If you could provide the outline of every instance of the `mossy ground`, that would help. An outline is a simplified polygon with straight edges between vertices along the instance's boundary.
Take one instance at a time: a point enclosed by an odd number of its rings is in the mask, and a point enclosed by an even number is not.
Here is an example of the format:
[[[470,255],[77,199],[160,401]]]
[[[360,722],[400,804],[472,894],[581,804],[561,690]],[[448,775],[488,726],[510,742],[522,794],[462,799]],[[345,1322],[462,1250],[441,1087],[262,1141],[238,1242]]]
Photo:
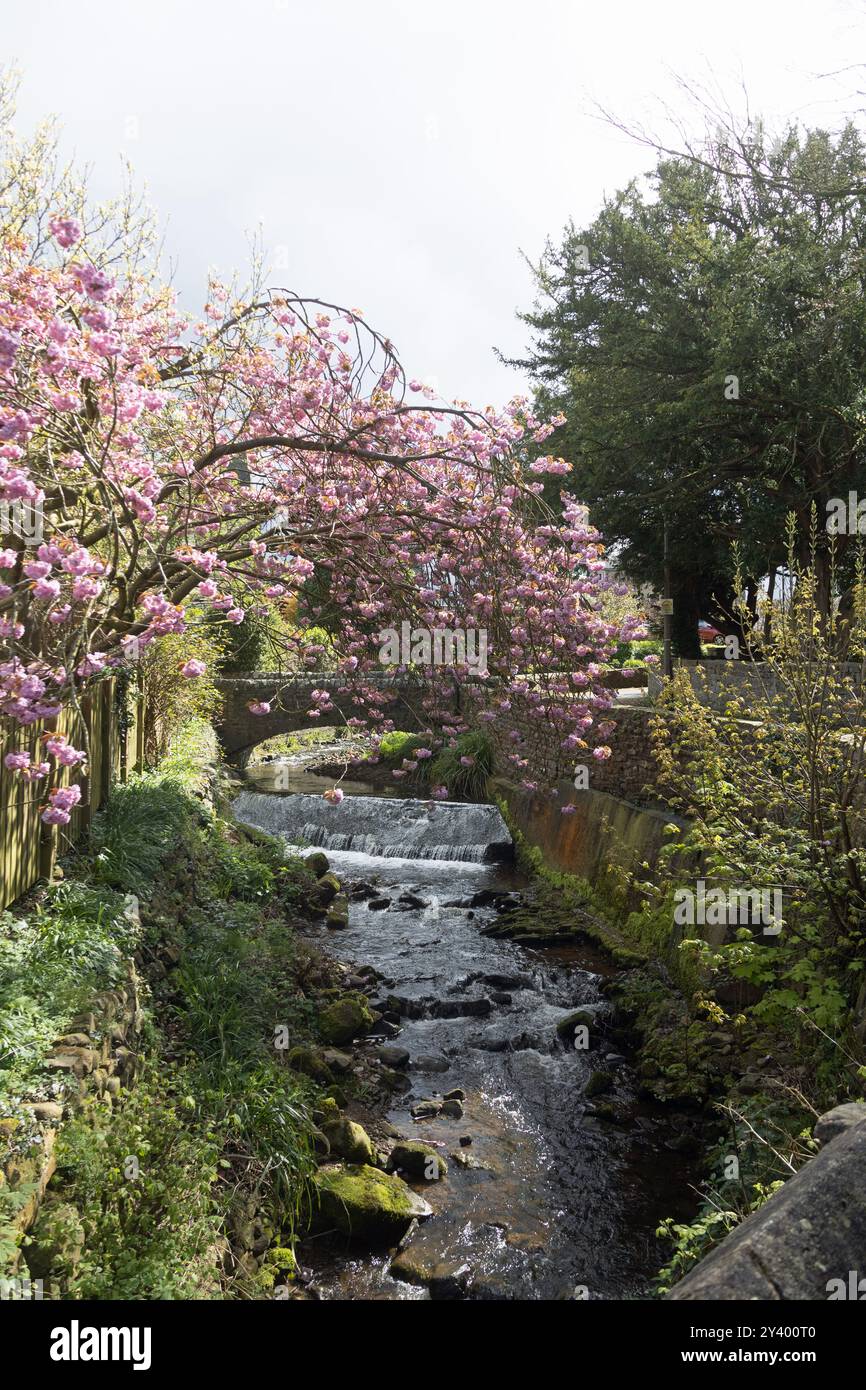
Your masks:
[[[89,942],[113,960],[133,953],[149,994],[138,1085],[115,1103],[89,1096],[60,1132],[57,1173],[49,1188],[45,1221],[56,1202],[78,1211],[85,1241],[72,1258],[59,1251],[50,1275],[54,1296],[65,1298],[157,1298],[269,1296],[258,1276],[272,1267],[251,1252],[270,1242],[290,1250],[313,1210],[316,1164],[314,1110],[335,1079],[326,1070],[317,1080],[290,1066],[290,1048],[309,1053],[321,1045],[320,1011],[341,1006],[340,976],[333,964],[303,941],[298,929],[320,912],[311,866],[286,856],[281,842],[232,822],[214,779],[201,771],[211,750],[193,743],[168,767],[119,787],[96,824],[92,842],[65,863],[67,882],[46,901],[64,901],[63,940]],[[71,978],[67,969],[44,1003],[45,1024],[32,1028],[34,1047],[62,1031],[90,988],[106,984],[102,973],[86,963]],[[134,935],[122,922],[114,937],[115,909],[129,890],[140,896],[141,924]],[[89,904],[105,899],[110,907],[95,930]],[[38,1065],[35,1055],[30,1070],[19,1070],[22,1095]],[[352,1074],[341,1078],[341,1100],[356,1084]]]

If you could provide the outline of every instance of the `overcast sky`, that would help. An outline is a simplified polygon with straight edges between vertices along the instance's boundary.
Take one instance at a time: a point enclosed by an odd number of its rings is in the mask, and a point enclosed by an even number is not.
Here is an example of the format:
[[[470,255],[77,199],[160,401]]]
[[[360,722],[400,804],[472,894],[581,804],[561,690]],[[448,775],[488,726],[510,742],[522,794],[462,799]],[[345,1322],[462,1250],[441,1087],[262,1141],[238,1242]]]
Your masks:
[[[592,114],[599,101],[630,123],[641,118],[661,127],[661,100],[688,114],[672,74],[714,81],[733,98],[744,83],[753,108],[775,126],[791,116],[833,126],[859,104],[860,72],[820,77],[866,59],[864,10],[859,0],[635,0],[631,3],[573,0],[439,0],[429,5],[391,0],[87,0],[2,0],[2,58],[23,69],[20,128],[55,113],[63,123],[65,149],[92,165],[92,188],[100,197],[119,189],[121,152],[131,159],[161,217],[184,304],[199,308],[208,267],[227,273],[248,263],[251,237],[260,226],[279,284],[358,308],[397,344],[408,373],[433,382],[445,396],[499,404],[526,383],[494,359],[493,346],[518,354],[525,338],[514,312],[531,304],[532,284],[520,250],[534,259],[570,218],[590,220],[604,197],[653,164],[650,153],[608,128]]]

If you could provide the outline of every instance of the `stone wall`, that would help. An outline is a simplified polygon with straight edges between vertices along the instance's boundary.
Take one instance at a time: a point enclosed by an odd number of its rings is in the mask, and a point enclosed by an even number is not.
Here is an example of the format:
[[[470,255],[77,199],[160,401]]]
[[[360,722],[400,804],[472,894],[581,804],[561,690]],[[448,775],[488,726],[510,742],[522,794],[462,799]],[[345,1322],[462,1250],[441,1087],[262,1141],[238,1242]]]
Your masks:
[[[590,752],[563,754],[558,734],[541,720],[510,716],[526,741],[521,753],[527,760],[527,767],[520,772],[514,770],[507,757],[514,747],[498,732],[495,723],[488,726],[496,751],[496,772],[511,781],[562,782],[562,801],[573,800],[573,788],[565,784],[573,781],[578,763],[586,767],[589,789],[623,799],[637,806],[662,809],[664,804],[658,783],[658,770],[652,747],[651,720],[654,713],[648,706],[616,705],[609,714],[616,727],[608,740],[612,756],[604,762],[594,759]]]
[[[719,659],[700,662],[689,660],[678,660],[674,663],[675,669],[684,671],[698,699],[707,706],[722,711],[732,698],[741,698],[745,701],[772,698],[784,692],[773,672],[766,663]],[[834,668],[839,679],[850,678],[858,687],[863,678],[863,667],[858,663],[841,663]],[[663,677],[652,671],[649,677],[649,695],[655,699],[662,687]]]
[[[27,1197],[7,1225],[0,1227],[0,1244],[15,1241],[32,1227],[56,1166],[55,1147],[58,1131],[65,1117],[95,1099],[111,1107],[134,1081],[140,1066],[137,1048],[143,1017],[140,995],[141,984],[133,961],[125,962],[125,983],[93,997],[89,1009],[76,1016],[43,1060],[46,1073],[69,1079],[61,1099],[34,1101],[30,1107],[34,1122],[23,1134],[16,1120],[0,1120],[0,1145],[9,1153],[0,1172],[0,1186]],[[20,1248],[9,1265],[0,1271],[0,1280],[15,1278],[20,1264]],[[131,898],[127,911],[138,912],[137,902]]]
[[[612,751],[611,759],[601,762],[588,758],[590,788],[622,798],[639,806],[660,807],[663,803],[659,781],[658,767],[653,753],[651,723],[654,711],[646,707],[621,705],[612,710],[611,718],[616,722],[616,728],[608,741]]]

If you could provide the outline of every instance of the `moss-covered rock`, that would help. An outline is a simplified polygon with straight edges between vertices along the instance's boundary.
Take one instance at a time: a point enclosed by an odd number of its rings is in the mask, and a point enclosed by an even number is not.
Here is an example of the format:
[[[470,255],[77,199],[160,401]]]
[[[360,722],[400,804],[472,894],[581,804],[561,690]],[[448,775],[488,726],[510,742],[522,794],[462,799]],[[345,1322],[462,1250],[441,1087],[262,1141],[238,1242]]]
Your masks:
[[[317,900],[323,905],[330,903],[340,894],[341,886],[340,880],[333,873],[328,872],[321,876],[317,881],[315,892]]]
[[[349,905],[347,895],[340,893],[334,897],[327,910],[327,926],[332,929],[345,929],[349,923]]]
[[[421,1142],[405,1141],[395,1145],[391,1152],[389,1163],[390,1168],[402,1170],[411,1177],[428,1181],[437,1181],[447,1174],[447,1165],[441,1154],[434,1148]]]
[[[363,1127],[342,1114],[333,1098],[326,1098],[316,1116],[320,1130],[328,1140],[331,1154],[346,1159],[349,1163],[375,1166],[376,1152],[369,1136]]]
[[[298,1046],[287,1052],[286,1063],[289,1068],[306,1076],[324,1086],[330,1085],[333,1081],[333,1075],[328,1065],[317,1050],[308,1046]]]
[[[424,1219],[433,1214],[429,1204],[395,1175],[387,1174],[367,1165],[339,1165],[320,1168],[314,1180],[319,1205],[315,1224],[321,1229],[334,1228],[351,1239],[371,1246],[396,1244],[405,1233],[413,1219]]]
[[[304,863],[318,879],[329,872],[330,865],[327,856],[321,851],[315,851],[304,857]]]
[[[374,1021],[373,1016],[364,997],[357,995],[344,995],[326,1006],[319,1015],[319,1027],[321,1035],[326,1042],[333,1045],[345,1044],[353,1039],[366,1033]]]

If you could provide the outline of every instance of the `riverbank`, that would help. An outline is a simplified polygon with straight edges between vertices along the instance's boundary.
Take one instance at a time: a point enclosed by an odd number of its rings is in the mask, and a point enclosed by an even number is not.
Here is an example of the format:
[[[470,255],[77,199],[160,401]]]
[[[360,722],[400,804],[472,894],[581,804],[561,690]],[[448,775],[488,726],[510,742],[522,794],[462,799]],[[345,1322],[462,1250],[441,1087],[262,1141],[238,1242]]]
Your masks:
[[[18,1062],[5,1076],[0,1111],[3,1183],[0,1189],[3,1277],[43,1279],[47,1296],[70,1299],[110,1298],[269,1297],[281,1278],[289,1296],[301,1288],[293,1248],[314,1207],[319,1157],[336,1129],[334,1112],[364,1094],[373,1109],[385,1066],[376,1058],[355,1059],[335,1050],[317,1070],[322,1045],[351,1043],[342,1014],[356,1006],[362,1022],[368,1017],[348,968],[301,939],[304,925],[326,912],[332,887],[299,858],[287,858],[281,845],[232,822],[215,764],[201,769],[211,750],[199,740],[160,772],[116,789],[88,847],[64,865],[64,879],[33,894],[3,920],[3,1042],[19,1027]],[[33,1017],[38,1002],[28,1003],[29,937],[47,939],[55,940],[57,960],[90,951],[80,970],[58,977],[59,964],[38,982],[51,1004],[22,1039],[21,1016]],[[125,1008],[126,979],[135,980],[134,1007]]]
[[[82,934],[68,895],[128,914],[128,932],[105,943],[112,968],[83,976],[29,1043],[29,1061],[2,1099],[5,1185],[0,1191],[6,1274],[43,1279],[49,1296],[60,1298],[573,1297],[648,1296],[659,1255],[654,1225],[687,1190],[687,1168],[677,1169],[676,1191],[661,1191],[653,1176],[672,1172],[665,1123],[639,1099],[627,1056],[605,1048],[617,1073],[612,1095],[588,1094],[606,1034],[600,1027],[587,1053],[575,1050],[569,1017],[577,1003],[604,1013],[599,962],[591,953],[496,945],[488,930],[526,904],[514,883],[484,888],[495,865],[385,861],[372,884],[349,863],[335,877],[322,853],[288,858],[283,842],[233,819],[228,801],[237,793],[199,742],[156,774],[118,788],[88,847],[64,865],[65,878],[16,906],[20,920],[45,925],[65,901],[70,937]],[[455,874],[467,874],[475,891],[445,905],[447,892],[405,892],[405,876],[419,871],[455,888]],[[51,1166],[35,1221],[25,1163],[51,1147]],[[480,975],[437,964],[438,938],[481,962]],[[120,1031],[120,980],[134,977],[133,1034]],[[474,1233],[468,1251],[454,1243],[469,1222]],[[612,1225],[622,1231],[622,1247],[604,1245]],[[437,985],[405,978],[405,963]],[[539,1178],[541,1154],[554,1170]]]

